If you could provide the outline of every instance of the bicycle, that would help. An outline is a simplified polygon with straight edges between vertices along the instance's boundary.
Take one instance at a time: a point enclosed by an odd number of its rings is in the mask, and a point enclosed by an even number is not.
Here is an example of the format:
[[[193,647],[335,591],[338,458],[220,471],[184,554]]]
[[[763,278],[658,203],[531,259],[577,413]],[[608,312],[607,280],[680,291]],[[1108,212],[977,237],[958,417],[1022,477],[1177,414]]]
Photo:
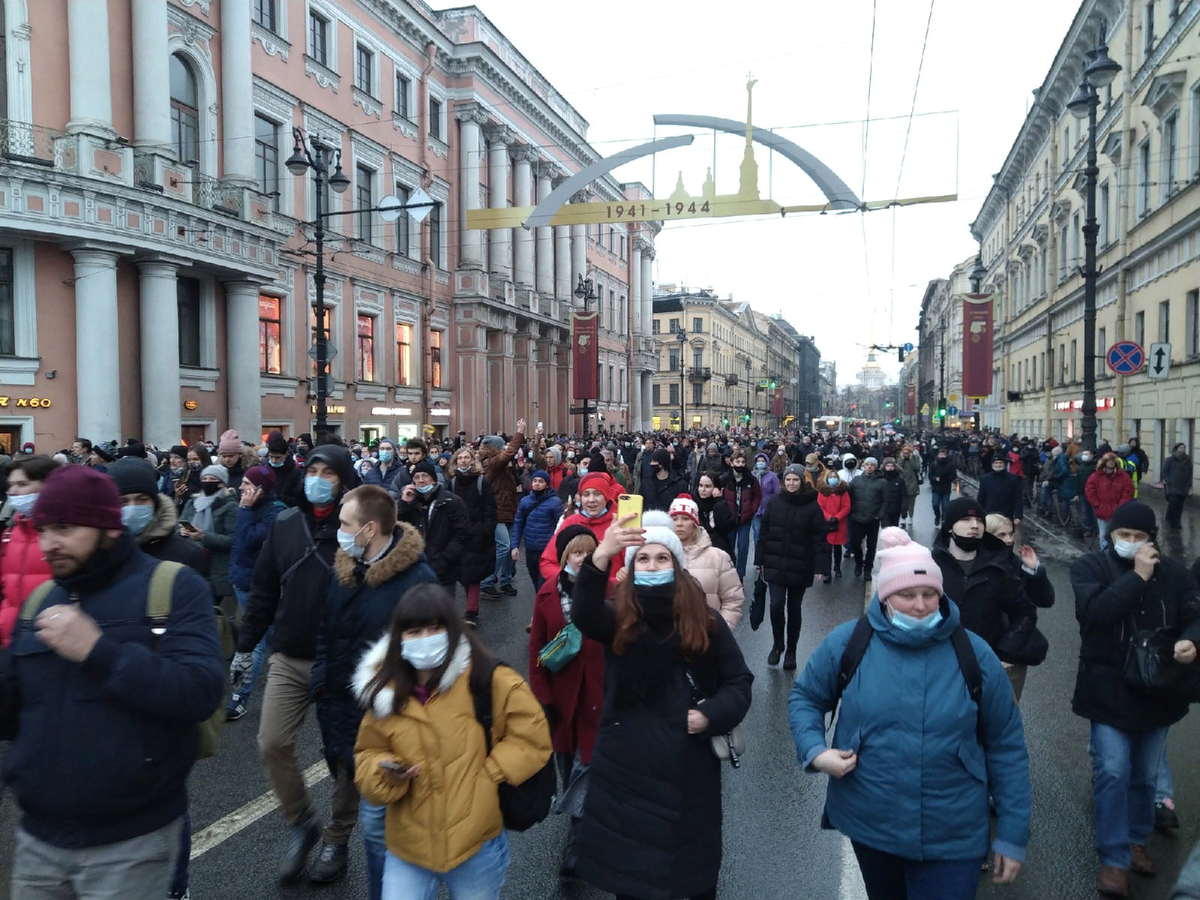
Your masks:
[[[1064,502],[1059,495],[1059,491],[1055,490],[1052,493],[1052,504],[1051,515],[1052,521],[1065,530],[1071,526],[1077,517],[1077,497],[1073,497]]]

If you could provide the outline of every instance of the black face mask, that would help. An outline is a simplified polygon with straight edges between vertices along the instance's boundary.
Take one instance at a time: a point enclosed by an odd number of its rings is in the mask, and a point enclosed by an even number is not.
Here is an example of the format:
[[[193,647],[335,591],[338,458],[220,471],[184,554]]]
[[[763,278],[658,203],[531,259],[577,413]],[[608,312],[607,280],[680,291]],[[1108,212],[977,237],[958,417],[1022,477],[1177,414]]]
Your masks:
[[[650,467],[651,473],[657,475],[661,470],[661,465],[655,463],[651,463]]]
[[[221,483],[209,482],[201,482],[201,491],[207,496],[211,496],[218,492],[222,487]]]
[[[847,470],[852,470],[856,468],[857,464],[856,460],[849,460],[845,462],[845,466]]]
[[[892,479],[898,476],[898,471],[894,469],[885,469],[883,473],[885,478]]]
[[[977,550],[983,541],[982,537],[964,537],[951,532],[950,537],[959,548],[964,551],[969,552]]]

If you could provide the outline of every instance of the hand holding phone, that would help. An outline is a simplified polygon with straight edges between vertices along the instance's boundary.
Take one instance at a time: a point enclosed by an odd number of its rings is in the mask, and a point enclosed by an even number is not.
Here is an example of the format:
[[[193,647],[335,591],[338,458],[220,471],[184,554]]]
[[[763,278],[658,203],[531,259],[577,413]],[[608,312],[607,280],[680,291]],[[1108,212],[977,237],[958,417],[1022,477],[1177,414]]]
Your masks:
[[[420,771],[420,765],[408,766],[394,759],[385,759],[380,761],[379,767],[392,777],[398,780],[410,780],[418,775]]]
[[[618,496],[616,520],[618,524],[631,515],[637,516],[635,520],[623,527],[642,529],[643,497],[639,495],[622,494]]]

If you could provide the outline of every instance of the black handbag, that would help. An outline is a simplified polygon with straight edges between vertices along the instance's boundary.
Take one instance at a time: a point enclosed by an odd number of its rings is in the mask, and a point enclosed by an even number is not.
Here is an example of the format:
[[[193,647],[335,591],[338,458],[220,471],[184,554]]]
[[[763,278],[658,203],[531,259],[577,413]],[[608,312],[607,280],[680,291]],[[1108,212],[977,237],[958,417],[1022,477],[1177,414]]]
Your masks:
[[[767,585],[762,571],[760,570],[753,588],[753,593],[750,610],[749,618],[752,631],[756,631],[764,621],[766,606]]]
[[[1180,637],[1174,628],[1162,627],[1154,629],[1134,630],[1122,672],[1123,681],[1132,688],[1141,692],[1154,695],[1166,695],[1192,703],[1200,702],[1200,673],[1195,665],[1183,665],[1174,660],[1174,646]]]
[[[1035,626],[1024,632],[1011,630],[1006,632],[998,642],[996,650],[1001,659],[1007,662],[1019,665],[1036,666],[1044,662],[1049,650],[1048,638]]]

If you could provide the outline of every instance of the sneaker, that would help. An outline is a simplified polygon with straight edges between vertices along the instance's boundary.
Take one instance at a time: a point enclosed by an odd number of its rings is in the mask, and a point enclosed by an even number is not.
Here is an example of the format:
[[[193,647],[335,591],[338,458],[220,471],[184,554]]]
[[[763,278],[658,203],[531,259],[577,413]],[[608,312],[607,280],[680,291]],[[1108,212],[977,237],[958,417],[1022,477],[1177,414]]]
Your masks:
[[[249,698],[244,698],[236,694],[231,697],[226,709],[225,717],[227,722],[237,721],[247,713]]]
[[[517,589],[510,583],[500,586],[500,592],[505,595],[512,596],[516,596],[518,593]]]
[[[322,842],[319,856],[310,869],[308,875],[309,881],[316,883],[329,883],[338,878],[345,870],[348,859],[348,849],[346,844],[338,845]]]
[[[1154,808],[1154,829],[1162,834],[1171,835],[1178,831],[1180,825],[1178,817],[1172,806],[1167,806],[1164,801],[1157,801]]]
[[[466,610],[464,614],[464,620],[466,624],[472,627],[477,627],[479,618],[479,614],[478,610]]]
[[[190,900],[190,893],[188,889],[186,889],[182,892],[169,892],[168,896],[168,900]]]
[[[503,595],[499,589],[493,585],[481,587],[480,592],[481,597],[491,600],[499,600],[503,598]]]
[[[309,854],[320,838],[320,830],[313,816],[292,826],[284,854],[280,862],[279,879],[282,884],[288,884],[298,879],[303,871]]]

